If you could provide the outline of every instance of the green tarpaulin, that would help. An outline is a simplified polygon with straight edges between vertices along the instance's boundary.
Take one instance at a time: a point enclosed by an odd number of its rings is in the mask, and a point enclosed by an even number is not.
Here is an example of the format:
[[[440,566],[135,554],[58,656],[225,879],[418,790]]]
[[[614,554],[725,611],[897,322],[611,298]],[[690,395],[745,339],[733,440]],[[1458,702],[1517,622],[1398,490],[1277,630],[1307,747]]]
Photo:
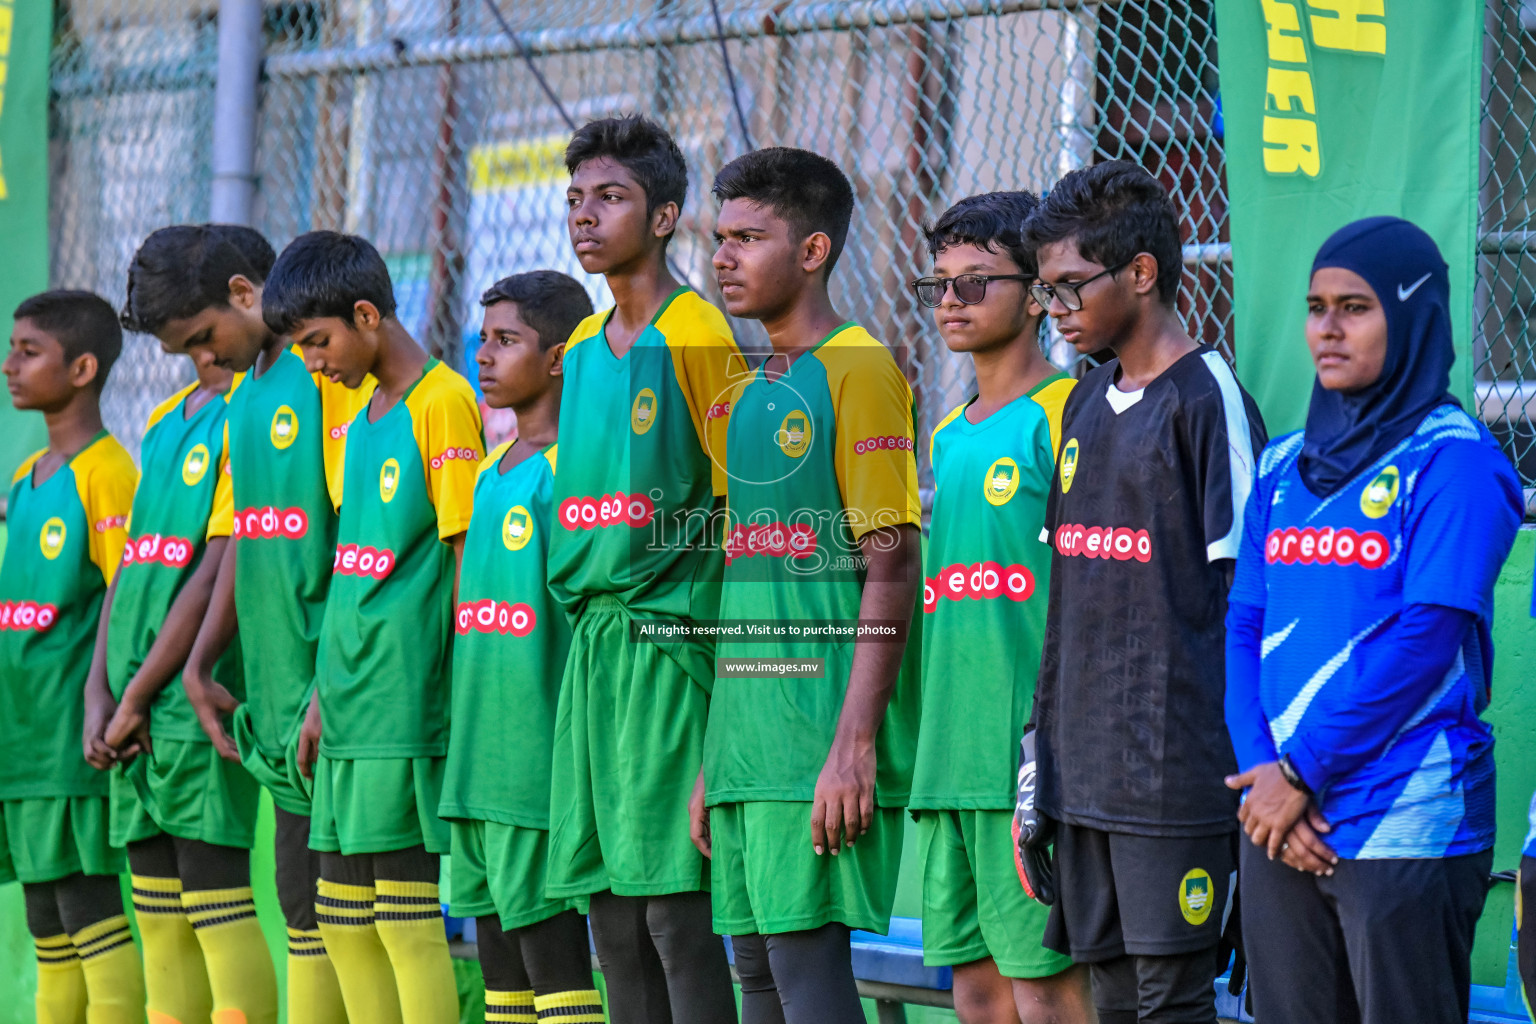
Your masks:
[[[1262,409],[1272,436],[1302,426],[1314,373],[1304,342],[1305,297],[1312,260],[1322,240],[1342,225],[1361,217],[1388,214],[1410,219],[1434,237],[1449,264],[1453,320],[1458,356],[1451,387],[1471,408],[1472,384],[1471,334],[1477,214],[1478,128],[1484,6],[1477,0],[1270,0],[1216,0],[1217,23],[1235,288],[1234,335],[1239,375]]]

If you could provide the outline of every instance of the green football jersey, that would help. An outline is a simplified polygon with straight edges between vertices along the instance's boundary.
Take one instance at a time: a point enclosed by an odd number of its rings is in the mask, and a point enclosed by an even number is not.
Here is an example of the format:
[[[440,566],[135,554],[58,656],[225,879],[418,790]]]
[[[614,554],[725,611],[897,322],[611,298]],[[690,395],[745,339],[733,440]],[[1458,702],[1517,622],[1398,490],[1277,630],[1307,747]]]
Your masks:
[[[228,527],[236,543],[235,609],[246,634],[244,668],[248,702],[257,743],[266,757],[279,760],[299,724],[314,682],[316,650],[332,574],[345,436],[352,416],[371,394],[372,382],[353,392],[307,371],[301,357],[293,349],[283,351],[259,376],[248,373],[229,399],[227,416],[229,465],[233,487],[233,515]],[[214,516],[209,529],[222,528],[221,516]]]
[[[829,751],[847,687],[866,573],[858,539],[874,529],[921,522],[914,451],[912,392],[889,350],[858,326],[846,323],[774,380],[758,369],[733,394],[726,452],[729,483],[725,579],[719,619],[729,627],[747,621],[820,632],[720,638],[718,659],[822,659],[819,678],[775,677],[771,670],[737,674],[721,668],[716,675],[703,757],[709,803],[774,800],[809,801]],[[915,664],[920,645],[915,630],[877,742],[877,800],[884,806],[901,806],[909,789],[919,698]]]
[[[216,509],[225,514],[232,506],[232,480],[226,470],[226,415],[229,395],[212,397],[188,417],[185,403],[198,386],[194,383],[160,404],[151,412],[141,446],[141,485],[134,496],[129,532],[109,617],[106,656],[108,683],[114,697],[120,699],[150,650],[179,591],[201,563],[208,539],[228,535],[228,526],[214,523]],[[151,735],[156,739],[208,743],[176,673],[159,694],[150,712]],[[214,676],[239,699],[244,692],[238,637],[217,663]]]
[[[479,407],[468,381],[435,359],[430,359],[421,377],[396,404],[371,422],[367,405],[357,414],[347,432],[344,487],[331,584],[316,666],[323,727],[320,752],[334,760],[443,756],[446,751],[453,626],[454,550],[447,542],[469,526],[477,468],[484,455]]]
[[[558,448],[554,444],[502,473],[498,465],[512,442],[496,448],[480,467],[460,574],[453,649],[452,720],[440,816],[548,829],[553,732],[557,700],[571,636],[567,615],[546,586],[546,564]]]
[[[932,433],[931,458],[936,488],[925,561],[922,718],[910,807],[937,809],[1013,809],[1015,801],[1020,736],[1031,710],[1046,622],[1052,547],[1041,540],[1046,502],[1054,470],[1061,409],[1075,381],[1057,374],[975,424],[964,415],[969,402],[952,411]]]
[[[633,614],[713,620],[719,607],[720,551],[709,542],[710,513],[724,489],[723,462],[710,456],[723,450],[729,389],[746,369],[723,315],[691,290],[681,289],[666,302],[622,358],[614,356],[603,331],[612,309],[587,318],[574,331],[564,353],[565,394],[559,431],[563,470],[555,479],[555,520],[549,550],[549,585],[574,618],[591,596],[617,596]]]
[[[47,451],[35,453],[17,470],[10,489],[7,518],[8,538],[0,571],[0,750],[0,801],[106,795],[109,775],[88,765],[82,755],[84,692],[104,594],[120,562],[137,476],[133,461],[117,440],[104,431],[41,483],[34,483],[33,469]]]

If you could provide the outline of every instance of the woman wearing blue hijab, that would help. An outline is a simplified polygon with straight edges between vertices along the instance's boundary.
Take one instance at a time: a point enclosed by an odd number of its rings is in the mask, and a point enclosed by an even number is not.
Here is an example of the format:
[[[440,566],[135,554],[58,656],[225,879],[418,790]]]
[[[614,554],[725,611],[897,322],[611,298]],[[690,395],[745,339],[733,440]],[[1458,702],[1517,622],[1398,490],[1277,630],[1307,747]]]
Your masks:
[[[1406,220],[1377,216],[1350,224],[1327,239],[1315,259],[1308,296],[1307,341],[1317,373],[1305,428],[1268,444],[1249,503],[1228,613],[1226,718],[1241,772],[1227,783],[1248,793],[1239,813],[1246,834],[1239,877],[1255,1014],[1259,1024],[1465,1022],[1468,1015],[1471,945],[1486,893],[1494,835],[1493,734],[1480,716],[1489,701],[1492,588],[1523,516],[1522,488],[1491,435],[1448,393],[1452,346],[1447,268],[1431,237]]]

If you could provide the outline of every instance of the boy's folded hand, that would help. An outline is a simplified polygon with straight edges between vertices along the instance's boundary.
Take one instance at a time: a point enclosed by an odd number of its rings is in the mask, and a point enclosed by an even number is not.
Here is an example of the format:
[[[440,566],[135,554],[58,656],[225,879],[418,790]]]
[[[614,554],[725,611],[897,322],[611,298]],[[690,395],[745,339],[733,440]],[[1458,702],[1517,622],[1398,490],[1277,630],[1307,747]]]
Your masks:
[[[130,699],[125,699],[118,707],[105,727],[103,739],[106,745],[114,750],[122,763],[126,763],[141,753],[152,753],[149,728],[149,710],[140,707]]]
[[[213,679],[196,680],[190,672],[183,672],[183,686],[197,716],[200,726],[223,758],[238,763],[241,759],[236,745],[224,727],[224,719],[238,708],[240,702],[224,687]]]

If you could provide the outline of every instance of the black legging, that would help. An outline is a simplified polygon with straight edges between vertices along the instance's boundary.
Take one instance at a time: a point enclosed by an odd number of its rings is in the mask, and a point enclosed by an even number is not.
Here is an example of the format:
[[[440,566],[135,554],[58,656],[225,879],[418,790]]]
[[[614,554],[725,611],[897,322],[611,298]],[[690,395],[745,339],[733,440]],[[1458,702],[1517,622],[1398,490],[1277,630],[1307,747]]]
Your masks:
[[[731,936],[734,956],[742,992],[742,1024],[862,1024],[865,1020],[852,970],[849,927],[833,922],[816,929],[766,935],[752,934]]]
[[[477,945],[487,991],[520,992],[531,990],[537,995],[589,990],[593,987],[586,918],[572,909],[544,920],[509,931],[503,930],[498,916],[493,914],[477,918]]]
[[[611,1024],[734,1024],[737,1018],[734,994],[722,941],[713,931],[710,894],[694,892],[648,897],[626,897],[604,892],[592,895],[590,913],[594,944],[607,990]]]
[[[24,903],[29,932],[35,938],[49,938],[64,934],[76,934],[89,926],[125,913],[118,875],[88,875],[77,873],[58,880],[41,883],[27,883],[23,885]]]
[[[129,844],[126,850],[132,874],[160,878],[176,878],[181,881],[183,891],[190,892],[242,888],[250,885],[249,851],[241,848],[215,845],[195,840],[182,839],[161,833],[150,838]]]

